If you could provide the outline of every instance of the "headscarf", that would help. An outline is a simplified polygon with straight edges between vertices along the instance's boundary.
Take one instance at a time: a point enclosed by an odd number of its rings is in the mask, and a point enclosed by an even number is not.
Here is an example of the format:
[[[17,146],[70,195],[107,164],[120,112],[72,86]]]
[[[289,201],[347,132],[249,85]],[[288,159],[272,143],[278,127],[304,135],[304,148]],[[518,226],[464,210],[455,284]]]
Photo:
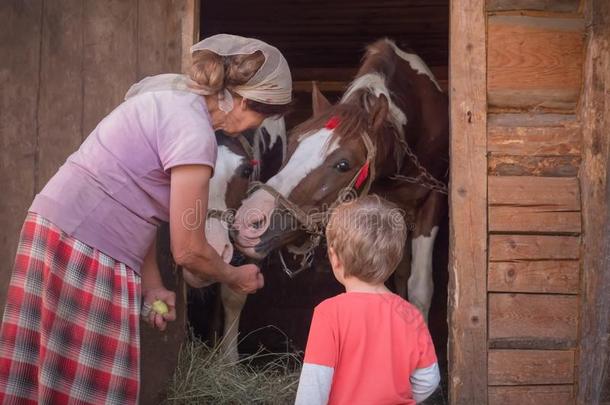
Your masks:
[[[219,93],[219,106],[222,111],[229,112],[233,106],[230,90],[247,99],[266,104],[281,105],[290,103],[292,96],[292,80],[290,71],[286,60],[278,49],[258,39],[248,38],[227,34],[218,34],[205,39],[192,46],[191,53],[202,50],[209,50],[221,56],[228,56],[244,54],[252,54],[259,51],[264,55],[265,60],[259,69],[247,83],[227,89],[221,89]],[[132,86],[126,94],[125,99],[147,92],[165,90],[189,91],[200,95],[212,95],[212,93],[203,89],[187,76],[176,74],[162,74],[147,77]]]

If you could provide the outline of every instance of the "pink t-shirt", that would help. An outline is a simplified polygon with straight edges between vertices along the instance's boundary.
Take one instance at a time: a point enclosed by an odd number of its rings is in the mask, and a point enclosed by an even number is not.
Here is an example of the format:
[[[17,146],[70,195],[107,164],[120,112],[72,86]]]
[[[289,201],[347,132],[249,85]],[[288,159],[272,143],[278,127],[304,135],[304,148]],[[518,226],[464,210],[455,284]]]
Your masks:
[[[141,94],[124,102],[101,121],[76,152],[72,154],[35,198],[30,209],[51,221],[64,231],[82,242],[103,252],[139,272],[143,259],[161,221],[169,221],[170,169],[175,166],[187,164],[215,165],[217,145],[209,114],[203,97],[189,92],[169,90]]]
[[[328,404],[415,404],[412,395],[410,377],[416,369],[423,369],[435,364],[437,360],[432,340],[425,322],[421,314],[414,306],[395,294],[385,294],[349,292],[325,300],[315,308],[304,358],[305,363],[324,366],[334,369],[333,379]]]

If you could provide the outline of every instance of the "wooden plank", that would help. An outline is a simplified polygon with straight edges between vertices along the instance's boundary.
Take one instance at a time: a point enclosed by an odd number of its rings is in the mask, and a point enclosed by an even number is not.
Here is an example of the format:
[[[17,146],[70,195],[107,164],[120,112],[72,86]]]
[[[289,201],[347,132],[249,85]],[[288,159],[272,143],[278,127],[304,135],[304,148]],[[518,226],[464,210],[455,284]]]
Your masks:
[[[568,236],[524,235],[489,235],[489,261],[537,260],[545,260],[578,259],[580,255],[580,237]]]
[[[491,293],[489,297],[489,335],[490,347],[517,348],[571,348],[575,347],[578,334],[578,297],[573,295],[524,294]]]
[[[193,44],[199,41],[200,35],[200,19],[201,15],[200,10],[200,0],[185,0],[181,14],[181,25],[182,29],[181,34],[181,49],[182,53],[181,68],[183,73],[187,73],[190,68],[191,64],[191,56],[190,49]],[[205,5],[209,7],[209,3]]]
[[[488,290],[491,292],[510,292],[578,294],[580,285],[579,262],[576,260],[564,261],[502,262],[490,262],[488,272]]]
[[[188,0],[165,0],[163,1],[152,1],[138,2],[137,74],[139,78],[164,73],[181,73],[182,64],[182,27],[185,5]]]
[[[574,351],[570,350],[489,350],[488,367],[489,373],[488,380],[490,385],[531,385],[554,384],[572,384],[574,376]]]
[[[558,211],[544,207],[542,208],[534,206],[517,207],[507,206],[491,206],[489,209],[489,232],[535,233],[580,233],[581,229],[581,213],[578,211]]]
[[[545,405],[549,404],[556,405],[569,405],[574,404],[575,390],[573,385],[542,385],[540,386],[499,386],[489,387],[489,405]]]
[[[490,105],[497,107],[532,108],[549,108],[569,110],[575,109],[581,87],[584,21],[580,18],[548,18],[542,17],[497,15],[489,17],[488,26],[488,98]]]
[[[610,111],[608,101],[608,92],[610,88],[610,2],[602,0],[585,1],[585,12],[587,23],[587,36],[589,40],[586,60],[583,103],[581,110],[581,119],[583,123],[583,165],[581,173],[583,196],[583,226],[584,230],[583,271],[583,304],[581,310],[581,339],[578,384],[578,404],[610,404],[610,347],[608,338],[610,333],[610,215],[607,210],[610,205],[610,187],[608,187],[610,176]]]
[[[577,178],[561,178],[526,176],[490,176],[488,182],[489,204],[492,206],[531,206],[541,208],[546,208],[558,211],[580,211],[580,201],[579,184]]]
[[[450,142],[451,188],[449,197],[450,213],[450,236],[448,317],[450,325],[448,347],[449,373],[449,402],[453,404],[484,403],[487,399],[487,356],[485,348],[487,343],[487,320],[486,316],[487,296],[486,286],[487,228],[486,218],[487,200],[486,151],[487,104],[485,87],[486,79],[486,18],[483,0],[455,0],[450,3],[451,24],[450,97],[451,133]]]
[[[496,176],[532,176],[555,177],[577,177],[581,161],[580,156],[515,156],[490,154],[488,161],[488,174]]]
[[[0,188],[4,196],[0,199],[0,257],[3,259],[0,264],[0,311],[3,312],[6,295],[20,232],[27,209],[33,198],[35,189],[37,122],[38,94],[40,66],[40,49],[43,2],[39,0],[8,0],[0,3],[0,21],[4,22],[0,34],[0,94]]]
[[[579,7],[580,0],[487,0],[487,11],[494,11],[525,10],[550,11],[555,12],[577,12]]]
[[[77,150],[83,138],[82,127],[82,108],[84,99],[83,86],[83,2],[79,0],[68,0],[60,2],[49,2],[45,3],[41,57],[40,103],[38,116],[39,124],[38,147],[38,160],[39,164],[35,192],[39,192],[72,152]]]
[[[571,115],[549,114],[492,114],[489,119],[488,136],[488,149],[492,154],[513,155],[544,156],[563,156],[567,155],[578,156],[581,152],[581,131],[580,124]]]
[[[137,2],[117,0],[112,0],[101,2],[93,0],[85,0],[84,7],[84,74],[83,133],[85,137],[90,133],[105,116],[123,101],[125,93],[137,79],[137,40],[138,36],[137,25]]]

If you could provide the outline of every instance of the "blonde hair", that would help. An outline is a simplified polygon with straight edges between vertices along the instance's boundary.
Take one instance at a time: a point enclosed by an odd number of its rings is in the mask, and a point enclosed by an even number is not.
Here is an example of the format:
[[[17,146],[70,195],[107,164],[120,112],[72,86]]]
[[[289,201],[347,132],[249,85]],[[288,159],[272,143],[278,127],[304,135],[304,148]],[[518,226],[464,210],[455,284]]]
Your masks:
[[[193,58],[191,68],[189,74],[191,79],[202,89],[213,94],[219,92],[224,89],[246,84],[256,73],[264,63],[265,57],[261,51],[257,51],[251,54],[245,54],[222,56],[208,50],[201,50],[193,53]]]
[[[381,283],[386,281],[395,270],[402,257],[407,235],[407,229],[403,214],[397,206],[375,195],[370,195],[340,205],[332,212],[326,231],[328,246],[332,248],[345,267],[345,276],[353,276],[363,281],[371,283]]]
[[[257,51],[251,54],[242,54],[223,56],[209,50],[194,51],[192,63],[189,73],[189,77],[196,83],[198,89],[204,91],[208,94],[214,94],[218,93],[224,89],[230,90],[235,87],[245,85],[258,71],[265,62],[265,57],[262,51]],[[267,117],[274,116],[281,116],[285,114],[290,110],[292,104],[280,105],[276,105],[266,104],[251,100],[247,100],[247,107]]]

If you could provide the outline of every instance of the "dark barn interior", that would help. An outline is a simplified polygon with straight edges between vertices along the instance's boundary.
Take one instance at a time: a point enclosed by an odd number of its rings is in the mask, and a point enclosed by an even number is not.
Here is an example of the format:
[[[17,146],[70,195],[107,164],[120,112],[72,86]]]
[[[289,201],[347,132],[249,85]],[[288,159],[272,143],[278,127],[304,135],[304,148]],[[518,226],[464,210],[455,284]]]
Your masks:
[[[388,37],[418,53],[431,68],[443,88],[447,87],[449,12],[449,0],[335,0],[331,2],[318,0],[284,1],[260,0],[256,2],[241,0],[226,0],[221,2],[202,2],[200,26],[202,38],[223,32],[260,38],[279,48],[288,60],[293,75],[296,101],[293,112],[286,117],[288,129],[311,116],[311,81],[317,81],[323,93],[332,101],[338,99],[355,73],[365,46],[379,38]],[[317,256],[314,267],[292,279],[280,270],[277,256],[273,254],[260,264],[265,276],[265,288],[249,297],[243,312],[240,325],[240,352],[252,352],[262,345],[271,351],[304,350],[313,308],[323,299],[341,292],[341,287],[335,280],[325,259],[325,252],[320,251]],[[447,279],[448,225],[445,219],[438,235],[434,256],[435,290],[429,322],[440,363],[445,367],[447,340]],[[191,292],[189,315],[195,332],[209,339],[221,329],[222,314],[217,292],[213,289]]]

